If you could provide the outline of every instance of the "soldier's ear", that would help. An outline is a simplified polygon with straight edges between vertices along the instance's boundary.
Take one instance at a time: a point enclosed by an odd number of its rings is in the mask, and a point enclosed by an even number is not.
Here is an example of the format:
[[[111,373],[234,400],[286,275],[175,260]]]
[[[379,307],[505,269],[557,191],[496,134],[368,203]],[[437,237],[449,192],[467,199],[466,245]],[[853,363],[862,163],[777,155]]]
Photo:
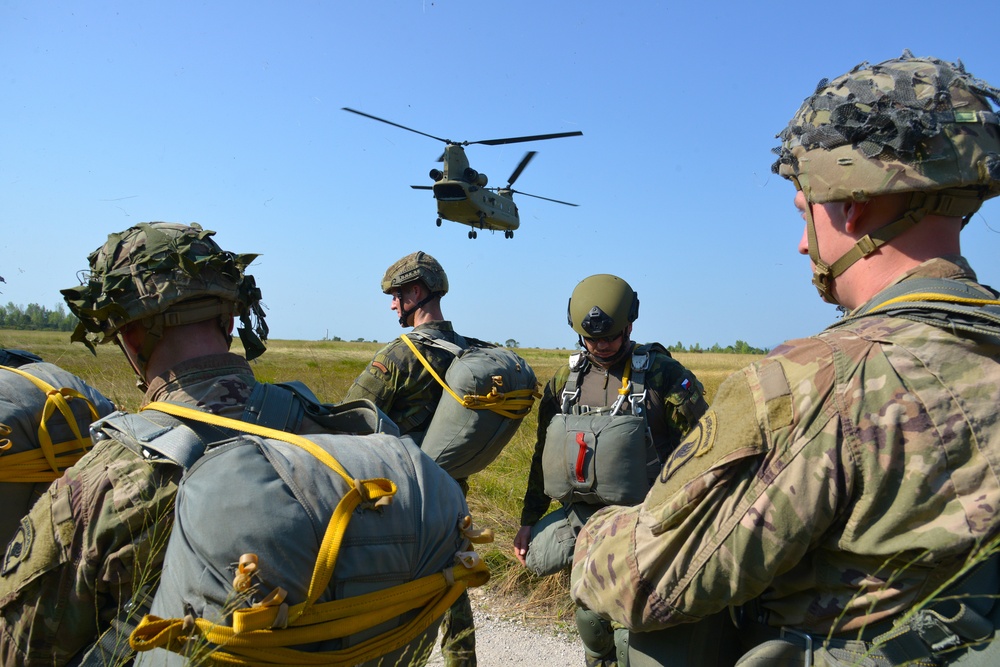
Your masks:
[[[847,233],[852,235],[859,234],[864,222],[864,216],[869,207],[869,202],[846,201],[837,203],[839,211],[843,216],[844,224],[844,229]]]

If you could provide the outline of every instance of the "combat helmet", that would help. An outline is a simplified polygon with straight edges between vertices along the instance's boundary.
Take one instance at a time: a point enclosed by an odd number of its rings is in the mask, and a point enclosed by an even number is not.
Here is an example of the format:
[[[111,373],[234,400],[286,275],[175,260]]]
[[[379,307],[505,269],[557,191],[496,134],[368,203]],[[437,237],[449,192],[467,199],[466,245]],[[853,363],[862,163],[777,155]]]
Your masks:
[[[165,327],[188,324],[218,318],[227,336],[230,316],[238,316],[241,324],[239,334],[249,360],[263,353],[268,330],[260,303],[261,293],[253,277],[244,272],[257,254],[235,254],[222,250],[212,238],[215,233],[196,224],[186,225],[161,222],[139,223],[121,233],[108,235],[107,242],[88,256],[90,269],[81,285],[61,291],[70,310],[80,321],[70,340],[84,343],[93,353],[98,345],[116,339],[118,332],[129,323],[138,322],[146,329],[145,345],[139,354],[139,362],[144,368]]]
[[[580,336],[588,338],[601,338],[617,335],[638,318],[639,300],[637,294],[624,279],[610,274],[597,274],[583,279],[575,288],[569,300],[567,311],[568,323]]]
[[[427,287],[429,294],[410,309],[404,309],[401,303],[398,311],[400,327],[406,327],[410,315],[416,310],[434,299],[442,297],[447,293],[449,288],[447,276],[443,268],[435,258],[422,251],[417,251],[398,260],[387,269],[381,283],[382,293],[391,294],[407,284],[419,281]]]
[[[433,257],[422,251],[417,251],[398,260],[387,269],[381,283],[383,293],[390,294],[396,289],[411,282],[420,281],[425,284],[430,292],[436,296],[444,296],[448,291],[449,287],[446,273],[438,261]]]
[[[819,260],[811,211],[806,210],[811,257],[816,268],[814,282],[828,301],[831,281],[860,259],[931,214],[969,219],[987,199],[1000,194],[1000,121],[991,104],[1000,104],[1000,91],[967,73],[962,62],[950,63],[933,58],[916,58],[907,50],[901,57],[873,65],[863,63],[832,81],[823,79],[778,137],[783,143],[773,151],[779,156],[771,170],[792,181],[811,205],[839,201],[864,201],[877,196],[896,193],[912,193],[907,212],[872,235],[830,266]]]

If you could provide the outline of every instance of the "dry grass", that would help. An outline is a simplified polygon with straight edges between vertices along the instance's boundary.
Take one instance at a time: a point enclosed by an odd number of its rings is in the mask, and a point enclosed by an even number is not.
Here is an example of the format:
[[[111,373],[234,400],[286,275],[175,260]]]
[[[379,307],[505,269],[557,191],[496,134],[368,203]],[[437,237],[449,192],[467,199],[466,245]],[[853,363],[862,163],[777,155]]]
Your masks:
[[[518,564],[512,553],[513,538],[519,527],[521,505],[535,440],[536,416],[533,411],[525,419],[512,441],[493,464],[470,479],[469,503],[478,524],[495,530],[495,543],[479,548],[494,574],[487,589],[494,604],[503,605],[502,611],[515,614],[526,620],[573,624],[572,604],[568,596],[568,575],[536,578]],[[322,401],[338,401],[381,345],[376,343],[269,340],[267,353],[251,363],[258,378],[269,382],[300,380],[312,389]],[[112,345],[102,346],[95,357],[81,344],[70,345],[68,333],[0,330],[0,346],[29,350],[81,377],[96,387],[123,409],[135,410],[143,397],[135,386],[135,379],[121,352]],[[715,353],[676,353],[675,358],[696,374],[706,387],[707,399],[711,399],[726,376],[759,356]],[[532,367],[541,383],[547,382],[572,351],[524,348],[517,351]],[[237,341],[233,351],[242,352]]]

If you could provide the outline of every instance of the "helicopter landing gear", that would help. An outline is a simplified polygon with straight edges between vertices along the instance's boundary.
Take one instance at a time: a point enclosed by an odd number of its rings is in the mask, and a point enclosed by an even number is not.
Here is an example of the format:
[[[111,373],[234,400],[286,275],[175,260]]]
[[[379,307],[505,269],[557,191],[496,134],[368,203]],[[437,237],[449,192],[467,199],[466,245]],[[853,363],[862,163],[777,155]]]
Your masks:
[[[477,238],[477,232],[474,230],[468,231],[468,235],[469,239],[473,239]]]
[[[505,230],[504,234],[506,239],[512,239],[514,234],[512,230]]]
[[[439,216],[436,220],[436,226],[439,227],[441,226],[442,222],[441,218]]]

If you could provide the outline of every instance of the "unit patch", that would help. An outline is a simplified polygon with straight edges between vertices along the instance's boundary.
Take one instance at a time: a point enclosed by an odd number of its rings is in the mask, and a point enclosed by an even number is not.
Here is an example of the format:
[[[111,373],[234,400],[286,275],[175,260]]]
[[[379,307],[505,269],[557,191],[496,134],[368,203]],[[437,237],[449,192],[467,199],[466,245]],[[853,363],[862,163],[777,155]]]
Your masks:
[[[0,574],[4,576],[15,570],[18,566],[30,553],[34,539],[34,534],[32,525],[29,517],[26,516],[21,519],[20,525],[9,543],[6,550]]]
[[[702,457],[712,450],[716,440],[718,420],[715,410],[709,410],[696,425],[677,449],[673,453],[661,470],[659,481],[665,483],[681,467],[693,458]]]
[[[385,365],[378,361],[372,361],[371,364],[374,367],[380,370],[383,374],[388,374],[388,370]]]

